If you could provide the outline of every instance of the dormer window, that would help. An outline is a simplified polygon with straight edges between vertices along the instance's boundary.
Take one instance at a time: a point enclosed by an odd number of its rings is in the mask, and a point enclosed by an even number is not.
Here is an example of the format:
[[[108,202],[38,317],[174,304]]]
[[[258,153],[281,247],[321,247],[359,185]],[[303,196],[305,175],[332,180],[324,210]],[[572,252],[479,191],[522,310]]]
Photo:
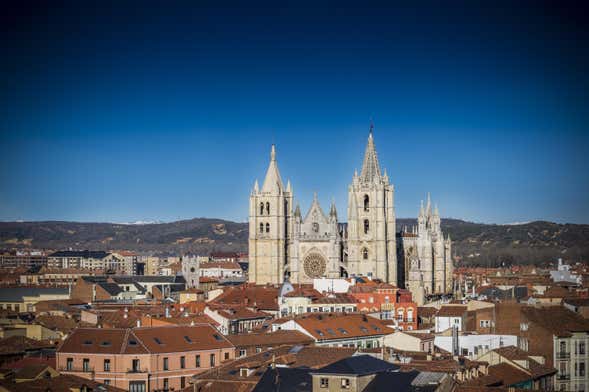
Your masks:
[[[364,211],[367,212],[369,211],[369,196],[367,195],[365,195],[363,201]]]

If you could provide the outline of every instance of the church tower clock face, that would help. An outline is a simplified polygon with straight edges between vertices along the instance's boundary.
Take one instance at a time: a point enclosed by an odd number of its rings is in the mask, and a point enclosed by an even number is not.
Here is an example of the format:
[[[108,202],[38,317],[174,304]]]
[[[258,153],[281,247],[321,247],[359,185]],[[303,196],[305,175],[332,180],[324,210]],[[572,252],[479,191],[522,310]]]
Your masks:
[[[324,276],[326,271],[326,262],[324,258],[319,254],[315,253],[311,253],[305,257],[303,264],[304,271],[307,276],[311,278],[318,278]]]

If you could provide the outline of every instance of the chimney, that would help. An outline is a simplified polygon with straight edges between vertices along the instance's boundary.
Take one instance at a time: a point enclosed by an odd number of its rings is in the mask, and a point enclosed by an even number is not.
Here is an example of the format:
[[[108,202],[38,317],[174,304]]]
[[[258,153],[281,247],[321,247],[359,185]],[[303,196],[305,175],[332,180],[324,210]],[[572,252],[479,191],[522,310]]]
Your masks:
[[[168,306],[166,306],[165,309],[165,316],[166,318],[170,318],[170,310]]]
[[[137,328],[141,327],[141,319],[137,319],[136,324],[136,326]]]

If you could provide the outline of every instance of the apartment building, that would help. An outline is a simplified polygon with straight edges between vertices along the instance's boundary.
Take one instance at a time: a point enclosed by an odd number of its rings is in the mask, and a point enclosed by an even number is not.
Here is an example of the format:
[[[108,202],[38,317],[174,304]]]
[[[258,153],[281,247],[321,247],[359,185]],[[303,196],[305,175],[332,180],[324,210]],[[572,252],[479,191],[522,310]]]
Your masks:
[[[546,357],[546,364],[557,369],[554,386],[556,390],[565,391],[589,391],[589,375],[587,367],[589,366],[589,321],[575,313],[561,306],[552,306],[548,307],[523,307],[520,326],[520,348],[529,352],[530,355]]]
[[[83,269],[94,271],[98,270],[105,271],[110,271],[123,274],[129,272],[126,266],[126,262],[124,257],[116,254],[103,251],[93,251],[85,250],[83,251],[61,251],[55,252],[49,255],[47,261],[47,267],[54,269],[68,268]]]
[[[356,299],[358,303],[358,311],[370,313],[381,319],[390,320],[394,320],[398,329],[403,330],[416,330],[418,325],[417,305],[413,300],[411,292],[408,290],[400,289],[393,285],[381,283],[382,284],[365,285],[360,284],[349,287],[349,295]]]
[[[56,360],[57,370],[63,374],[77,376],[110,385],[133,392],[143,392],[180,390],[188,386],[188,380],[194,375],[203,372],[235,358],[235,347],[215,329],[207,324],[192,326],[166,326],[122,329],[78,328],[63,343],[57,351]]]

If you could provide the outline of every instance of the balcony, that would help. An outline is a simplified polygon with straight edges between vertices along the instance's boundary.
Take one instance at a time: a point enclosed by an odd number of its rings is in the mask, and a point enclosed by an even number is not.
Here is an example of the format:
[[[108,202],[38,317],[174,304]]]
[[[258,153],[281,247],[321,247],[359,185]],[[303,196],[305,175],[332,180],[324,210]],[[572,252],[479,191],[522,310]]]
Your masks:
[[[570,380],[570,374],[558,374],[557,376],[557,380]]]
[[[127,373],[148,373],[148,369],[146,368],[132,368],[127,370]]]
[[[570,359],[570,352],[557,352],[556,355],[556,359],[559,360],[566,360]]]

